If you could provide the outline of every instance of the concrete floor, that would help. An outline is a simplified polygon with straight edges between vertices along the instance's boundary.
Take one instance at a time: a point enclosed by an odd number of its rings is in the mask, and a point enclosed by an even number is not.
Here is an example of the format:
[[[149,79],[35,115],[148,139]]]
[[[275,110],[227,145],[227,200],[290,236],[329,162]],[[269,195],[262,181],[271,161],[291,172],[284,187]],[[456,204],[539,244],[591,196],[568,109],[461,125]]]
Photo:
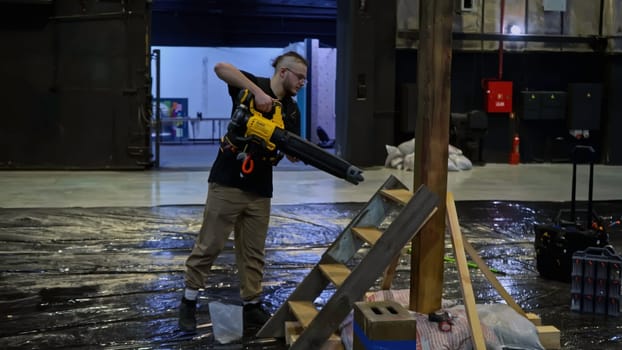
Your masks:
[[[157,170],[135,171],[5,171],[0,173],[0,208],[128,206],[145,206],[203,204],[206,196],[208,171],[216,151],[215,145],[165,146],[161,151],[161,168]],[[448,191],[452,191],[457,201],[476,200],[569,201],[571,196],[572,164],[489,164],[467,171],[449,172],[447,177]],[[276,167],[273,204],[337,203],[342,202],[366,202],[388,177],[392,174],[410,187],[413,183],[413,172],[385,168],[381,166],[363,169],[364,182],[354,185],[301,163],[293,164],[285,159]],[[622,166],[595,165],[593,200],[622,200]],[[588,199],[588,165],[579,165],[577,173],[577,200]]]

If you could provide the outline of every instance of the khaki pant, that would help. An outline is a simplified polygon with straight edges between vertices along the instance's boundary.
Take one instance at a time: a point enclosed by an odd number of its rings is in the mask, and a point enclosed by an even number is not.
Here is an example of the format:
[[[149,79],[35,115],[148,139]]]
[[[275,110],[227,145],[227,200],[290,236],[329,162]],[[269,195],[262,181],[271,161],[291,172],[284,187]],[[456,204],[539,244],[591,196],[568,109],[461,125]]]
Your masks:
[[[205,287],[209,273],[214,262],[223,249],[226,241],[232,230],[234,231],[236,260],[240,285],[240,296],[246,301],[258,298],[262,292],[261,282],[263,278],[265,242],[269,223],[271,200],[236,188],[228,187],[211,182],[208,187],[208,193],[203,216],[203,223],[190,255],[186,261],[185,286],[192,289],[201,289]]]

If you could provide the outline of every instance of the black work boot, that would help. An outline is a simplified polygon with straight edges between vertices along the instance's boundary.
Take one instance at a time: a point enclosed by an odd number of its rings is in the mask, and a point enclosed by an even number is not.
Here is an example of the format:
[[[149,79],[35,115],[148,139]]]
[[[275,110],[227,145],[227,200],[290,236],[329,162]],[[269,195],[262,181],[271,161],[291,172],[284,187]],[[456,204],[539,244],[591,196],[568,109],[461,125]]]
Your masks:
[[[259,330],[271,317],[270,313],[269,313],[262,307],[261,303],[248,303],[243,306],[243,325],[245,330]]]
[[[180,303],[179,314],[179,327],[181,331],[188,332],[195,332],[197,324],[196,319],[196,314],[197,300],[189,300],[184,297]]]

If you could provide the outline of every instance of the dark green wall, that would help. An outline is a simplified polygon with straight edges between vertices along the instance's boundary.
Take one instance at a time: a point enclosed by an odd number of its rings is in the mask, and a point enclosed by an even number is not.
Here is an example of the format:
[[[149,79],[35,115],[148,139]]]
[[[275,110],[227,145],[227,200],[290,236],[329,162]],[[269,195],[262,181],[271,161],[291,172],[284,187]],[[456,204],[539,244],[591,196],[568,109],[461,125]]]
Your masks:
[[[149,109],[148,45],[149,17],[146,1],[118,2],[75,1],[0,3],[0,11],[7,20],[2,22],[0,37],[3,48],[0,55],[0,93],[5,118],[0,133],[0,168],[13,169],[84,169],[143,168],[149,165],[150,154],[149,137],[145,116]]]

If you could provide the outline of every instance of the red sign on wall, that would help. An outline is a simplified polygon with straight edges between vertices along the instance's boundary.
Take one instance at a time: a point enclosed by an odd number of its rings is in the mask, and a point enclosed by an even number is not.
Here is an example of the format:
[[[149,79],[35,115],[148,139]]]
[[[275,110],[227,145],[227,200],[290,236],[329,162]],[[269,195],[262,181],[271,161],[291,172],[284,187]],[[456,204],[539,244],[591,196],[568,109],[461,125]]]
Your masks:
[[[487,81],[486,84],[485,96],[486,104],[486,111],[490,113],[512,113],[512,95],[513,83],[510,81]]]

